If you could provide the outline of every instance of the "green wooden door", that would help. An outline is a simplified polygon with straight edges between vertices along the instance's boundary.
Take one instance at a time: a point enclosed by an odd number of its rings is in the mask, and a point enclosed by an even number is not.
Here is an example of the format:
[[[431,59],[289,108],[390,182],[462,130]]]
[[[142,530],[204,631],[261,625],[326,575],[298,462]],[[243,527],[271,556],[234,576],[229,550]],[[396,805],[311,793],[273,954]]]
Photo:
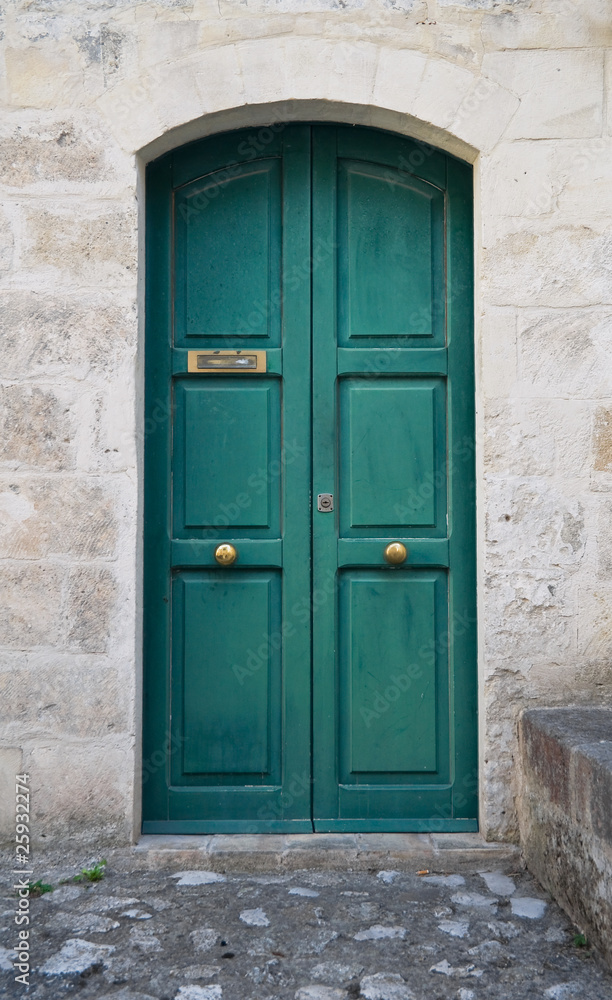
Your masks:
[[[471,211],[471,172],[465,165],[411,141],[376,131],[324,125],[292,125],[213,137],[169,154],[149,167],[147,230],[148,270],[145,453],[145,651],[144,830],[150,832],[389,830],[476,830],[476,718]],[[406,547],[406,561],[390,566],[384,551],[393,542]],[[227,543],[239,553],[231,565],[219,565],[214,552]],[[333,494],[333,509],[317,509],[318,494]]]

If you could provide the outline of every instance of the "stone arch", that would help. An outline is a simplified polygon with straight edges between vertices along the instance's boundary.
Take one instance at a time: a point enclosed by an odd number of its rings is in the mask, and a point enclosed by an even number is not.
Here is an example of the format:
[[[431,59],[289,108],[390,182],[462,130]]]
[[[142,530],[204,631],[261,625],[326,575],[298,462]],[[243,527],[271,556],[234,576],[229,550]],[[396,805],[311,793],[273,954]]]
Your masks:
[[[272,120],[331,120],[389,129],[430,143],[469,162],[493,148],[503,134],[519,103],[518,97],[484,74],[460,67],[438,56],[361,41],[343,42],[296,37],[252,40],[201,50],[196,54],[135,68],[135,75],[105,92],[97,103],[123,151],[150,160],[171,148],[213,132],[264,124]]]

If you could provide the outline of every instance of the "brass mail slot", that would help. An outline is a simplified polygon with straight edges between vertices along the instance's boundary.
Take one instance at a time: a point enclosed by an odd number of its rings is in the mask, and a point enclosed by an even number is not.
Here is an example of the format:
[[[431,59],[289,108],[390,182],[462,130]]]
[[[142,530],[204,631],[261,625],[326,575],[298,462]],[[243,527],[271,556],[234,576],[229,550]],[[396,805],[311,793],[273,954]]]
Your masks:
[[[188,351],[188,372],[200,373],[249,371],[247,372],[266,372],[266,351],[260,350],[248,351],[211,350],[213,351]]]

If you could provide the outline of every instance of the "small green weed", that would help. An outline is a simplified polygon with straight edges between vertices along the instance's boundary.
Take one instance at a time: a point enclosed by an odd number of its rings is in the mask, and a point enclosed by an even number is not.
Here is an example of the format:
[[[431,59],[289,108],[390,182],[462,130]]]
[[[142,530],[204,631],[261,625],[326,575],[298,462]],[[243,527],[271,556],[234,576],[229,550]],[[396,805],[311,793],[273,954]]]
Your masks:
[[[589,948],[589,943],[587,938],[584,933],[578,933],[574,935],[573,942],[574,946],[578,948]]]
[[[38,897],[46,893],[54,891],[53,886],[45,883],[40,879],[35,882],[29,882],[27,886],[29,895],[33,897]]]
[[[104,870],[107,863],[106,859],[103,859],[96,863],[89,869],[82,869],[80,874],[75,877],[74,881],[80,881],[97,882],[103,879],[105,875],[105,871]]]
[[[97,862],[89,869],[85,868],[78,874],[69,879],[65,879],[61,880],[61,884],[65,884],[75,882],[80,882],[93,883],[101,881],[105,875],[105,867],[107,863],[106,859],[101,859],[101,861]]]

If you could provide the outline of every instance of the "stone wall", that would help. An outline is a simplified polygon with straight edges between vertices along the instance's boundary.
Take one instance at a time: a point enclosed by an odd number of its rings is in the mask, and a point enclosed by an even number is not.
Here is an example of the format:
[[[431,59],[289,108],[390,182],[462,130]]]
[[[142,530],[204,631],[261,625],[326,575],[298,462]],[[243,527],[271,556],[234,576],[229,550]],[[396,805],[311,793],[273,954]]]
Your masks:
[[[526,862],[530,869],[563,907],[575,924],[598,949],[608,963],[612,964],[612,759],[612,711],[600,708],[531,709],[523,713],[519,723],[521,768],[521,778],[518,808],[521,842]]]
[[[4,7],[0,85],[0,298],[3,321],[0,422],[1,746],[9,769],[19,749],[32,776],[37,838],[81,837],[125,843],[138,828],[140,717],[140,539],[142,444],[142,168],[147,159],[194,137],[234,127],[300,118],[368,123],[424,139],[475,164],[476,288],[482,803],[482,829],[488,837],[516,838],[516,717],[522,706],[612,700],[612,655],[612,132],[612,22],[609,0],[202,0],[15,0]]]

